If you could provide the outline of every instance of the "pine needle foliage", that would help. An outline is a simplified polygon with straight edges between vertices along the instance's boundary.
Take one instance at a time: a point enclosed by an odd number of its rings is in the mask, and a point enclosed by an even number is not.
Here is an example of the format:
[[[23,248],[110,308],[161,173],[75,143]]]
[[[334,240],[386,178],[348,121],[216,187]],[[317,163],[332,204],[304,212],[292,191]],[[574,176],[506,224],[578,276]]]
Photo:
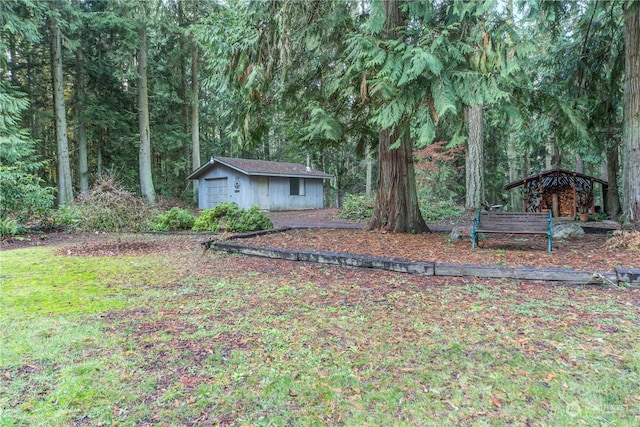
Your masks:
[[[494,1],[472,2],[449,2],[407,2],[403,6],[407,24],[398,30],[400,37],[390,40],[382,38],[382,28],[377,21],[381,2],[374,2],[369,20],[347,38],[347,45],[345,63],[350,64],[343,78],[345,82],[359,75],[363,76],[359,87],[352,87],[352,93],[359,93],[361,102],[370,102],[369,124],[376,129],[393,129],[405,120],[411,122],[414,145],[424,147],[435,140],[438,130],[438,124],[443,120],[458,121],[465,105],[487,105],[509,101],[511,88],[516,84],[514,75],[519,71],[517,44],[508,45],[502,41],[502,35],[513,31],[497,13]],[[458,136],[449,134],[448,139],[459,141]]]
[[[38,175],[44,164],[35,154],[35,141],[31,138],[28,130],[21,127],[21,114],[28,106],[28,102],[25,96],[6,82],[0,80],[0,221],[14,221],[18,230],[33,218],[38,219],[44,218],[53,205],[54,197],[54,189],[46,186],[44,181]]]

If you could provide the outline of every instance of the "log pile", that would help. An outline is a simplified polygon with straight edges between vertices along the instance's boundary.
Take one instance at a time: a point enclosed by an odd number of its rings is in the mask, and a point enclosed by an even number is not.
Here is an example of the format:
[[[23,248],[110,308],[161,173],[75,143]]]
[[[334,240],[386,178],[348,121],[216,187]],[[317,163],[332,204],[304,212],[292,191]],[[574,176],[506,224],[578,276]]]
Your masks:
[[[577,172],[556,168],[515,181],[505,186],[505,191],[520,186],[521,190],[524,210],[528,212],[537,212],[548,209],[554,211],[554,215],[561,216],[572,216],[578,213],[595,213],[594,198],[594,183],[600,183],[604,194],[607,188],[607,182],[597,178],[588,176]]]
[[[573,212],[574,203],[573,196],[573,188],[566,188],[561,191],[556,193],[558,198],[558,216],[572,216]],[[551,210],[553,206],[553,192],[544,192],[543,197],[541,208]]]
[[[535,182],[529,182],[524,185],[522,189],[522,197],[526,212],[540,212],[542,200],[539,190],[538,184]]]

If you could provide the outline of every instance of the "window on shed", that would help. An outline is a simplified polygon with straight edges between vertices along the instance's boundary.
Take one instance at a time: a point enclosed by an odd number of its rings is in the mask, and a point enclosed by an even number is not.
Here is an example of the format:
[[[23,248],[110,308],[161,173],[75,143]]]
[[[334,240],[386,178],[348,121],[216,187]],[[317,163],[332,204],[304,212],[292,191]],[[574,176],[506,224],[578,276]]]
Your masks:
[[[290,178],[290,195],[294,196],[304,196],[305,194],[305,180],[302,178]]]

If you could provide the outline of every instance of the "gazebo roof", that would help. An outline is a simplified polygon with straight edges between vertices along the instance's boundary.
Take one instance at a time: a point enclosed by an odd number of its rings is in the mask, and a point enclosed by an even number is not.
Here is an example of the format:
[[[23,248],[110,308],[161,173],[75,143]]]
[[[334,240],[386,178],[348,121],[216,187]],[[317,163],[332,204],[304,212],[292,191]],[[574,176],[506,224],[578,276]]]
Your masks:
[[[553,187],[572,187],[574,182],[584,187],[590,187],[592,182],[598,182],[604,186],[608,186],[608,182],[601,179],[573,171],[558,168],[554,168],[512,182],[504,186],[503,189],[508,190],[523,185],[527,182],[534,181],[542,181],[542,188]]]

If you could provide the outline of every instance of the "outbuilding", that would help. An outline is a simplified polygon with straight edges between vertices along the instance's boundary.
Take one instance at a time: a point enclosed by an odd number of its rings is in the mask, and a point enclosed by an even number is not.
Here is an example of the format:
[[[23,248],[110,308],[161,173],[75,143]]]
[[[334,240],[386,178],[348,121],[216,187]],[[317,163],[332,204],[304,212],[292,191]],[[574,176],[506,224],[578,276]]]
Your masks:
[[[577,172],[558,168],[554,168],[510,183],[504,186],[505,191],[521,186],[523,202],[523,211],[528,212],[551,210],[554,217],[574,217],[579,213],[593,215],[598,211],[595,204],[595,184],[600,186],[605,213],[609,211],[606,205],[606,194],[608,187],[608,182],[603,180]]]
[[[330,175],[301,164],[222,157],[212,157],[209,161],[191,173],[186,179],[191,180],[198,180],[198,208],[203,209],[212,208],[223,202],[234,202],[241,208],[247,209],[256,205],[262,210],[271,211],[313,209],[324,207],[323,188],[324,180],[331,179]]]

